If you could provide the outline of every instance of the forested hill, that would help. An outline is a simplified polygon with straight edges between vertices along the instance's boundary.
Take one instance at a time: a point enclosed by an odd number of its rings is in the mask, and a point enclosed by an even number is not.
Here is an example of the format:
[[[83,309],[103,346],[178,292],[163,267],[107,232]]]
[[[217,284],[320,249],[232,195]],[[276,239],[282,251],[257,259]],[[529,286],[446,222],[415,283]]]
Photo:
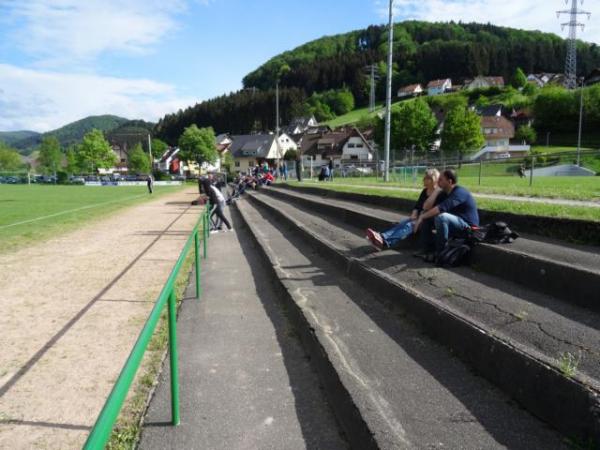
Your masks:
[[[130,121],[127,119],[112,115],[103,115],[99,116],[91,116],[71,123],[55,130],[42,134],[35,133],[13,142],[10,145],[22,153],[27,154],[40,144],[43,138],[50,135],[55,137],[59,140],[61,147],[65,148],[72,144],[80,142],[85,134],[93,129],[98,129],[105,132],[111,131]]]
[[[281,73],[281,122],[286,125],[294,115],[306,113],[305,101],[314,93],[344,88],[351,90],[357,107],[368,105],[369,88],[365,70],[366,65],[376,64],[384,78],[386,66],[387,31],[385,26],[371,26],[366,29],[322,38],[276,56],[243,78],[244,90],[208,100],[160,120],[155,130],[158,136],[174,144],[186,126],[194,123],[200,126],[213,126],[216,132],[247,133],[251,131],[274,130],[274,88],[276,76]],[[403,85],[450,77],[455,84],[477,75],[500,75],[508,81],[518,66],[526,73],[539,72],[563,73],[566,48],[565,40],[554,34],[505,28],[488,24],[436,23],[408,21],[395,24],[393,83],[394,92]],[[578,50],[578,70],[582,75],[600,66],[600,50],[597,45],[580,42]],[[385,96],[385,82],[377,83],[377,100],[383,100]],[[289,66],[289,71],[281,71],[285,65]]]
[[[395,25],[394,30],[394,87],[414,83],[449,77],[459,81],[477,75],[497,75],[509,78],[518,66],[527,73],[544,72],[563,72],[566,48],[564,39],[554,34],[500,27],[489,24],[437,23],[406,21]],[[348,86],[354,94],[358,104],[365,104],[367,92],[364,66],[386,60],[388,34],[385,26],[371,26],[366,29],[318,39],[275,57],[245,77],[243,81],[245,87],[253,86],[262,89],[271,88],[276,73],[283,64],[288,64],[292,70],[282,76],[281,85],[289,87],[301,87],[309,93]],[[578,50],[578,71],[584,76],[600,65],[600,49],[597,45],[580,42]]]

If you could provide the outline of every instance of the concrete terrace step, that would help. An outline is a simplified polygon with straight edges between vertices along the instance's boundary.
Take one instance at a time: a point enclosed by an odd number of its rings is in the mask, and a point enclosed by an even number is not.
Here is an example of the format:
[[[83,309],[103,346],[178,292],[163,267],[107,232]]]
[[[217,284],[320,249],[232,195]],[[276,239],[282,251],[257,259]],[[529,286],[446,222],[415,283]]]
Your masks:
[[[211,235],[209,259],[202,262],[202,299],[196,300],[193,276],[178,316],[181,408],[181,426],[170,426],[170,374],[168,358],[146,416],[139,449],[146,450],[182,449],[238,450],[255,449],[321,449],[342,450],[348,448],[332,411],[326,401],[318,375],[313,369],[292,326],[281,307],[278,292],[271,281],[273,275],[265,269],[248,234],[235,219],[235,232]]]
[[[398,303],[420,320],[426,330],[449,347],[478,371],[503,389],[531,411],[568,435],[592,437],[600,442],[600,336],[598,315],[548,296],[540,294],[503,280],[465,267],[449,270],[428,265],[402,252],[390,251],[375,253],[362,237],[362,231],[330,217],[304,210],[267,195],[250,193],[252,201],[286,223],[313,246],[386,301]],[[561,362],[568,352],[579,360],[574,374],[565,377],[561,371]]]
[[[361,284],[347,277],[332,263],[318,254],[286,224],[279,222],[269,210],[253,208],[246,200],[240,200],[236,206],[263,252],[265,266],[270,267],[283,288],[288,313],[298,325],[302,340],[317,366],[336,416],[341,423],[353,448],[409,449],[450,448],[454,449],[497,448],[526,449],[537,448],[552,449],[565,448],[562,438],[509,400],[506,396],[483,379],[475,375],[446,349],[425,336],[420,328],[405,316],[401,309],[393,305],[387,307],[377,301],[374,294],[362,288]]]
[[[526,234],[509,245],[496,245],[482,244],[476,247],[472,256],[473,265],[480,270],[515,282],[538,291],[590,309],[600,313],[600,296],[597,289],[600,284],[600,251],[597,247],[574,245]],[[310,208],[359,228],[372,228],[383,230],[406,217],[393,210],[342,200],[331,199],[281,188],[269,188],[262,191],[289,202]]]

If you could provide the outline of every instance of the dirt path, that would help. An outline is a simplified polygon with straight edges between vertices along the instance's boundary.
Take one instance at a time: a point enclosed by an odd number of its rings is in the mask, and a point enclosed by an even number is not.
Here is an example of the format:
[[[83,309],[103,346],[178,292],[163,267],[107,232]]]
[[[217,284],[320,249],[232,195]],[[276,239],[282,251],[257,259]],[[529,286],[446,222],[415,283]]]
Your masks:
[[[198,217],[201,208],[188,206],[196,194],[192,188],[131,208],[76,231],[38,245],[0,256],[0,412],[0,448],[23,449],[57,449],[80,448],[85,440],[118,375],[153,304]]]

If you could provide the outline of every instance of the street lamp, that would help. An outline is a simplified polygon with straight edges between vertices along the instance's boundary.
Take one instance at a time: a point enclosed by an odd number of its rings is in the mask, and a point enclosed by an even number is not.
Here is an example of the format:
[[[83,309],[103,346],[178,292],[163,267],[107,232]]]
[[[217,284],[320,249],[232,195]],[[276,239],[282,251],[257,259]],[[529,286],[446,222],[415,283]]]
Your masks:
[[[389,25],[388,48],[387,84],[386,93],[385,133],[384,146],[384,156],[385,160],[384,173],[384,181],[389,183],[390,155],[390,144],[391,122],[391,107],[392,85],[392,72],[393,50],[393,8],[394,0],[389,0]]]
[[[580,95],[580,101],[579,124],[578,133],[577,156],[577,166],[580,167],[581,140],[582,132],[582,126],[583,104],[583,90],[585,82],[585,79],[582,78],[581,82]]]

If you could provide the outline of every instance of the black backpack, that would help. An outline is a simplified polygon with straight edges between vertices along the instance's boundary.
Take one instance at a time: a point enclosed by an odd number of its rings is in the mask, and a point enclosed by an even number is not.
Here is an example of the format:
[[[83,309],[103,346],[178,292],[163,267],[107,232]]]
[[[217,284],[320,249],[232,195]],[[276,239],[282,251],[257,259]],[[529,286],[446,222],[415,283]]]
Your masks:
[[[519,234],[511,230],[505,222],[495,222],[485,226],[485,235],[482,242],[493,244],[498,244],[511,243],[519,237]]]
[[[437,266],[448,266],[455,267],[468,262],[469,257],[474,243],[472,240],[463,238],[451,238],[446,244],[444,248],[437,257],[436,262]]]

